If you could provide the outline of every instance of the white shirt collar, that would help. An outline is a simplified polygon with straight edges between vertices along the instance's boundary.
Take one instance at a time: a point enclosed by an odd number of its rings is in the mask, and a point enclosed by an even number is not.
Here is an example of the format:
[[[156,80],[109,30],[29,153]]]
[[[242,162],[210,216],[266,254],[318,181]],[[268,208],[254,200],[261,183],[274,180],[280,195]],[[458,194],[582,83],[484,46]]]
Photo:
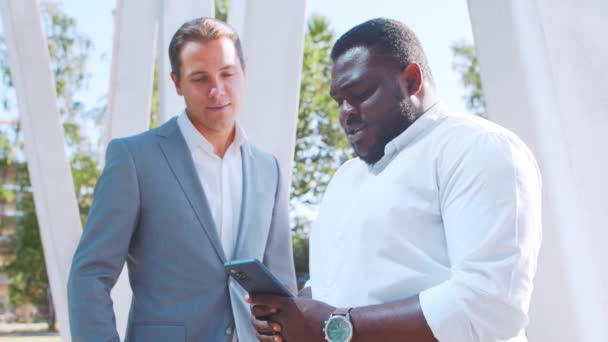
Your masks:
[[[179,114],[177,121],[179,127],[190,150],[193,151],[199,147],[212,154],[214,150],[212,145],[194,126],[184,110]],[[247,136],[237,120],[235,123],[235,135],[233,143],[234,147],[239,150],[241,146],[247,143]]]
[[[443,103],[437,102],[426,111],[420,115],[418,119],[403,132],[392,140],[385,146],[384,155],[380,160],[375,163],[368,166],[370,172],[377,175],[393,160],[395,156],[413,142],[420,134],[430,130],[446,116],[447,109]]]

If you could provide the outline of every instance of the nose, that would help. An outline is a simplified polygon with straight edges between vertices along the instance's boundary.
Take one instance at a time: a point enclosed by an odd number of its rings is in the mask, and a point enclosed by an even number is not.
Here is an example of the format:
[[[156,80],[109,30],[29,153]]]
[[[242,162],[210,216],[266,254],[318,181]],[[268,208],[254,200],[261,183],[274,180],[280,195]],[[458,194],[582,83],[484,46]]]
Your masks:
[[[356,112],[355,107],[348,102],[347,100],[343,100],[340,106],[340,118],[342,122],[346,122],[350,116]]]
[[[221,96],[224,94],[225,88],[223,81],[220,79],[221,80],[216,80],[212,83],[208,93],[208,97],[211,98],[216,98]]]

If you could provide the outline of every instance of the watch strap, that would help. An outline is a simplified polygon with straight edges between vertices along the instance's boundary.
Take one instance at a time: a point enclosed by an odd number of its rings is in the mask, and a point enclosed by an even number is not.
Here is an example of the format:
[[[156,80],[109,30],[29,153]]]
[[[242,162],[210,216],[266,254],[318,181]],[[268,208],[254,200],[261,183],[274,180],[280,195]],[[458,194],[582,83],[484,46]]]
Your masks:
[[[343,316],[347,316],[349,313],[351,309],[352,308],[337,308],[333,311],[332,316],[338,316],[336,315]]]

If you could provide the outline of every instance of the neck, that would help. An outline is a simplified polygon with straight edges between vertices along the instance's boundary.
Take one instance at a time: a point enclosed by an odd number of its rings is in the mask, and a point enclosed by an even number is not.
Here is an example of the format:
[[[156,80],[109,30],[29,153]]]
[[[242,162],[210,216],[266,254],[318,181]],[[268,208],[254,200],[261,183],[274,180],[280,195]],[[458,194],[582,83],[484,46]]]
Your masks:
[[[215,154],[222,158],[223,158],[226,152],[229,147],[233,142],[235,137],[235,125],[233,125],[232,129],[224,131],[214,131],[208,130],[204,132],[200,130],[198,131],[212,144]]]
[[[197,122],[193,120],[188,116],[190,120],[199,133],[213,146],[214,153],[221,158],[223,158],[226,152],[229,147],[233,142],[235,138],[236,132],[236,125],[237,124],[233,123],[230,128],[218,130],[214,130],[210,129],[204,125]]]

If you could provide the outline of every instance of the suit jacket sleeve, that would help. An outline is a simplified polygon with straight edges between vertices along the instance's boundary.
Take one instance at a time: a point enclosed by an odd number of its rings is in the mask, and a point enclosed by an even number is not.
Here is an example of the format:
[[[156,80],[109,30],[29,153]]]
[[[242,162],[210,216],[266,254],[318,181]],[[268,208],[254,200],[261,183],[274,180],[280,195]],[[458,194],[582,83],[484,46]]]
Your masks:
[[[263,263],[282,281],[284,285],[294,293],[297,293],[297,287],[295,275],[291,235],[288,213],[288,192],[285,186],[284,181],[281,177],[280,167],[278,162],[275,157],[275,160],[278,175],[277,177],[278,183],[275,195],[275,200],[268,240],[266,246]]]
[[[106,154],[106,164],[96,186],[94,198],[87,223],[72,262],[68,283],[68,304],[71,334],[74,341],[119,341],[110,292],[117,280],[126,259],[131,238],[137,225],[140,204],[139,189],[134,161],[123,140],[112,140],[108,146]]]

